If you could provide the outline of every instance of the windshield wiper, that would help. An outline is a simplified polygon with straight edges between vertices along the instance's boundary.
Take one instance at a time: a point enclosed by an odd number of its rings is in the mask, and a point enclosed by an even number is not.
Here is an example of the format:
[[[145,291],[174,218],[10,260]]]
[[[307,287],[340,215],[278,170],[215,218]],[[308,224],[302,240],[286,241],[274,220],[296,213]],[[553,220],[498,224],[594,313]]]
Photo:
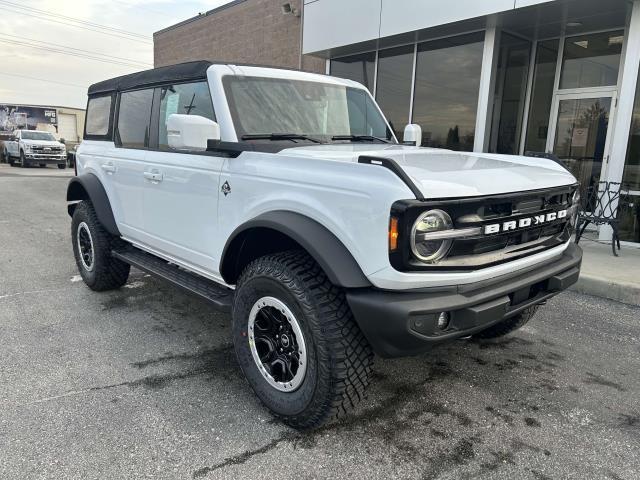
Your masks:
[[[349,140],[357,142],[360,141],[369,141],[373,142],[375,141],[379,141],[383,143],[391,143],[390,141],[384,138],[374,136],[370,135],[337,135],[332,137],[332,140]]]
[[[262,139],[275,140],[294,140],[298,139],[311,141],[311,142],[320,144],[322,141],[307,135],[302,134],[288,133],[271,133],[269,134],[246,134],[241,137],[242,140]]]

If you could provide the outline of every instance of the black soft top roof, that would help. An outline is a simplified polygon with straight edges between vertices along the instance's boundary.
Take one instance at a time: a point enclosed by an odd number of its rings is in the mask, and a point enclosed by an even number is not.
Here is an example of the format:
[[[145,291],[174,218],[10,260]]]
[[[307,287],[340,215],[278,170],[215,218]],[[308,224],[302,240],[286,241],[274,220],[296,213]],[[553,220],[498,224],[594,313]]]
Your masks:
[[[90,96],[154,85],[169,82],[179,82],[206,78],[206,72],[213,62],[205,61],[194,61],[184,63],[151,69],[110,79],[91,85],[88,90],[88,95]]]

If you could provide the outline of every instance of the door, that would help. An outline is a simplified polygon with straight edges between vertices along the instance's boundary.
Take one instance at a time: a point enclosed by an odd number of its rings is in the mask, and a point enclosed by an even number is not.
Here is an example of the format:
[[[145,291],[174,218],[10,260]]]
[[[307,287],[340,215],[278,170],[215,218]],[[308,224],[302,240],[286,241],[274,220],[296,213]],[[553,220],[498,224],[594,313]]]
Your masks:
[[[103,177],[107,183],[106,187],[111,193],[110,198],[120,231],[124,237],[131,241],[142,243],[146,241],[144,221],[145,216],[143,200],[145,181],[144,177],[145,161],[148,151],[153,93],[154,89],[146,89],[127,92],[122,92],[119,96],[114,134],[115,141],[113,146],[106,149],[100,167],[104,173]]]
[[[220,190],[219,179],[225,158],[200,152],[177,151],[168,146],[166,121],[171,114],[176,113],[202,116],[213,120],[214,116],[210,93],[206,81],[163,86],[159,90],[154,115],[155,132],[152,136],[152,143],[157,143],[147,154],[144,173],[144,227],[148,245],[158,253],[179,261],[199,272],[217,278],[218,261],[214,252],[218,218],[218,198]]]
[[[547,151],[553,153],[565,162],[568,168],[578,180],[584,193],[588,188],[606,177],[606,171],[609,158],[610,142],[610,124],[613,117],[616,98],[615,91],[611,90],[574,94],[556,94],[552,108],[552,115],[547,146]]]
[[[74,143],[78,142],[77,127],[76,116],[72,114],[67,114],[60,113],[58,116],[58,138],[63,139],[68,142]]]

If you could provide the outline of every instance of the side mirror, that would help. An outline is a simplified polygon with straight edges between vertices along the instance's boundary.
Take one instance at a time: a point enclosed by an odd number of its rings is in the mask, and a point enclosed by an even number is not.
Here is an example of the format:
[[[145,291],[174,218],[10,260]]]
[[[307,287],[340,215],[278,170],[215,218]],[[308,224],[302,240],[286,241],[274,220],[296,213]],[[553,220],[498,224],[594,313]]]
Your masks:
[[[169,146],[174,149],[181,150],[206,150],[208,140],[220,140],[220,129],[218,123],[204,117],[196,115],[171,114],[167,121],[167,138]]]
[[[60,138],[59,141],[60,143],[65,144],[66,142],[67,141],[63,138]]]
[[[404,144],[409,145],[421,146],[422,142],[422,130],[419,124],[407,124],[404,130],[403,141]]]

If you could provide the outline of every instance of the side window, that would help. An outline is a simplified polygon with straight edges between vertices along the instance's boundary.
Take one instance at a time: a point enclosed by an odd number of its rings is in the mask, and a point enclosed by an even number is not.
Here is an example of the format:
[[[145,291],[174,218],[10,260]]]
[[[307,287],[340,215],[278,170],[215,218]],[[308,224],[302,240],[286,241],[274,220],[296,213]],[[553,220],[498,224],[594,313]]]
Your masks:
[[[90,98],[87,107],[85,129],[85,135],[90,136],[106,136],[109,132],[112,99],[112,95],[105,96]]]
[[[210,92],[206,81],[199,82],[170,85],[161,88],[160,103],[158,146],[160,150],[171,150],[167,141],[167,133],[166,122],[171,114],[177,114],[198,115],[215,121]]]
[[[118,145],[127,148],[144,148],[148,146],[150,129],[150,123],[153,95],[153,89],[146,89],[121,93],[118,114],[116,133],[116,138]]]

